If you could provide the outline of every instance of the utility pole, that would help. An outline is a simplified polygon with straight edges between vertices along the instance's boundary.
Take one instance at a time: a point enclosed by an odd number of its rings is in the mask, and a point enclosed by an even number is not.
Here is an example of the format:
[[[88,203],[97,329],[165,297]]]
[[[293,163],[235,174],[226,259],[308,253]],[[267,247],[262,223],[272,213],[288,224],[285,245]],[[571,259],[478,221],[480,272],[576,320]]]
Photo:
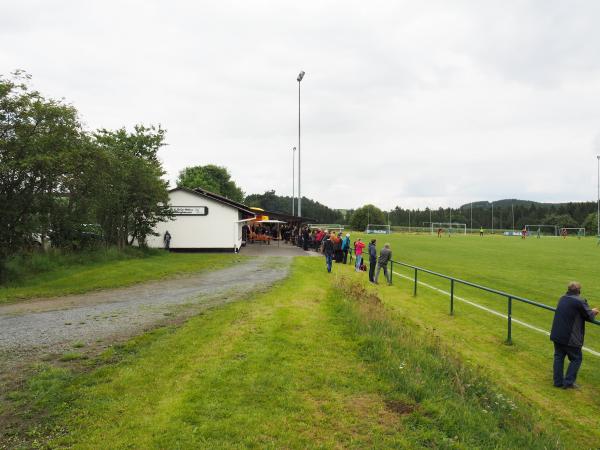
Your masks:
[[[511,201],[511,205],[512,221],[512,230],[515,231],[514,220],[514,206],[512,202]]]
[[[299,165],[298,172],[298,216],[302,216],[301,207],[301,202],[302,198],[301,193],[301,111],[300,107],[301,103],[301,82],[306,72],[301,71],[297,77],[298,85],[298,156]]]
[[[295,157],[296,147],[293,147],[293,160],[292,181],[292,216],[294,216],[295,206]]]
[[[473,205],[471,201],[470,208],[470,224],[471,234],[473,231]]]

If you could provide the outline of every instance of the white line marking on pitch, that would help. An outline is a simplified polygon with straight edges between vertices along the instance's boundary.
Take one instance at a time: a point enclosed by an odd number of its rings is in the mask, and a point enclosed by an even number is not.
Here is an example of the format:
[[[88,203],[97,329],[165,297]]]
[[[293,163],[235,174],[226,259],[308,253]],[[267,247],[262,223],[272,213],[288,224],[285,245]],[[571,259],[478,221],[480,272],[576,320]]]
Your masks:
[[[454,299],[485,311],[502,318],[508,319],[507,315],[483,306],[456,295],[455,293]],[[544,334],[548,336],[551,334],[547,331],[517,319],[512,318],[512,322],[533,330]],[[450,292],[444,290],[424,282],[417,280],[417,283],[428,288],[450,297]],[[582,349],[600,358],[600,352],[594,350],[586,347],[583,347]],[[394,274],[406,279],[414,282],[414,278],[393,271]]]

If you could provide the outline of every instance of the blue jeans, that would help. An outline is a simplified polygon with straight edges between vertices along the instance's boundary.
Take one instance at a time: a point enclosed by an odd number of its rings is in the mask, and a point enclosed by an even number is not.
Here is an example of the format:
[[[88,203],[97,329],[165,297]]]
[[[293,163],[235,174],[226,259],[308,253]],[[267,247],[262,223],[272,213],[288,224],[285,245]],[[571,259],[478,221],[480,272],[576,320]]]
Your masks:
[[[554,375],[554,385],[558,387],[561,386],[569,386],[574,384],[583,359],[581,347],[575,347],[559,344],[555,342],[553,347],[555,348],[553,369]],[[568,357],[569,363],[565,377],[563,376],[564,370],[564,361],[565,357]]]
[[[362,255],[356,255],[355,270],[355,271],[359,271],[360,270],[360,266],[362,261]]]
[[[332,267],[332,263],[333,255],[331,254],[327,254],[325,255],[326,261],[327,270],[330,274]]]

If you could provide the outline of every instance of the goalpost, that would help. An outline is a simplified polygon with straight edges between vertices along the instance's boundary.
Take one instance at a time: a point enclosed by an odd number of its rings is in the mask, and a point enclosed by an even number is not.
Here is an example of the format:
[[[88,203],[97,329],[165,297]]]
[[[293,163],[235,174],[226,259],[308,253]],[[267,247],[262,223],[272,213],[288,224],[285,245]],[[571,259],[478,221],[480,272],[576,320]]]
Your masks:
[[[344,228],[341,224],[308,224],[308,228],[311,229],[316,229],[341,232],[345,229]]]
[[[382,224],[368,224],[365,231],[368,234],[391,234],[391,228],[389,224],[388,225]]]
[[[457,223],[455,222],[447,223],[431,222],[431,233],[432,235],[437,233],[437,230],[441,228],[443,232],[454,233],[461,233],[465,235],[467,234],[467,229],[465,223]]]
[[[555,237],[558,236],[558,226],[554,225],[540,224],[535,225],[525,225],[525,228],[529,236],[551,236]]]
[[[561,230],[565,230],[567,235],[575,235],[578,237],[585,237],[586,235],[585,228],[583,227],[562,227]]]

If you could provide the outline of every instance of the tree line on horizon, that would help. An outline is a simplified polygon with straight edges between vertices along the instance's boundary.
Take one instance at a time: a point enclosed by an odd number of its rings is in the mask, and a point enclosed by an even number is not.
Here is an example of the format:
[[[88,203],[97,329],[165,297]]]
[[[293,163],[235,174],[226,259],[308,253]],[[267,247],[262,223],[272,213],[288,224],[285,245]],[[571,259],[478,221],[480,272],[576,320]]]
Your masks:
[[[368,222],[372,224],[388,224],[392,226],[409,227],[429,227],[431,222],[444,223],[464,223],[467,227],[491,229],[513,229],[513,218],[515,230],[520,230],[526,225],[553,225],[559,227],[584,227],[587,233],[597,233],[597,202],[573,202],[558,204],[541,203],[521,201],[511,206],[510,200],[494,202],[492,225],[492,210],[491,203],[481,202],[477,205],[473,204],[472,210],[470,204],[464,205],[458,208],[418,209],[405,209],[398,206],[389,211],[384,211],[373,205],[366,205],[356,210],[348,210],[349,218],[348,223],[355,229],[364,229]]]
[[[427,227],[431,222],[446,223],[464,223],[467,227],[491,229],[513,229],[520,230],[526,225],[554,225],[558,227],[585,227],[587,232],[595,232],[597,228],[597,202],[542,203],[512,199],[494,201],[492,224],[492,202],[482,201],[464,205],[458,208],[416,209],[406,209],[398,206],[388,211],[383,210],[370,203],[357,209],[343,210],[331,208],[315,200],[303,197],[302,204],[302,215],[314,222],[325,224],[345,224],[356,230],[364,230],[368,224],[386,224],[403,227]],[[260,194],[244,195],[242,189],[237,186],[226,168],[213,165],[187,167],[180,172],[177,185],[191,188],[200,187],[224,196],[247,205],[287,214],[292,214],[292,197],[277,195],[273,189]]]

